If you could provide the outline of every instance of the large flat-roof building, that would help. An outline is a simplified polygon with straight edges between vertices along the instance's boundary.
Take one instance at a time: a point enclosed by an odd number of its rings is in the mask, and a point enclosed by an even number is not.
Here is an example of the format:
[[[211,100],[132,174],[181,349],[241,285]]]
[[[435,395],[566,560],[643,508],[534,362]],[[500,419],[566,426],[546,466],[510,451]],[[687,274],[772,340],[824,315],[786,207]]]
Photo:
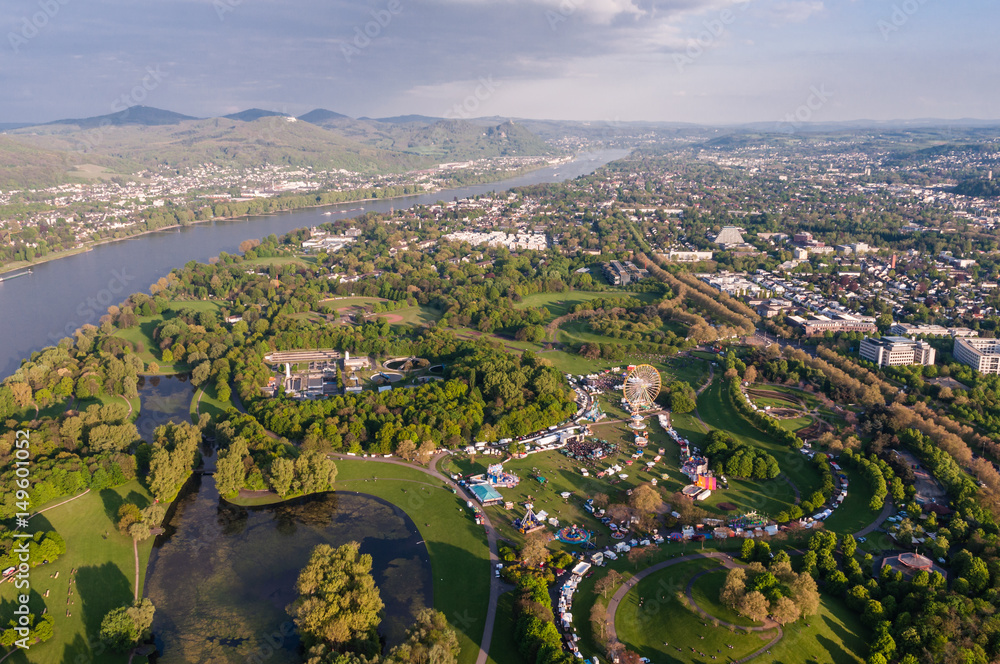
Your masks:
[[[821,335],[828,331],[832,333],[845,332],[853,332],[872,333],[878,330],[873,318],[844,313],[833,313],[829,315],[817,314],[808,318],[797,316],[787,316],[788,320],[802,329],[803,333],[807,336]]]
[[[981,373],[986,374],[1000,374],[1000,340],[989,338],[956,338],[953,349],[953,354],[956,360],[971,367]]]
[[[933,365],[935,361],[935,349],[927,342],[910,339],[905,337],[891,336],[878,339],[872,338],[866,338],[861,341],[860,348],[860,356],[880,366],[925,365]]]

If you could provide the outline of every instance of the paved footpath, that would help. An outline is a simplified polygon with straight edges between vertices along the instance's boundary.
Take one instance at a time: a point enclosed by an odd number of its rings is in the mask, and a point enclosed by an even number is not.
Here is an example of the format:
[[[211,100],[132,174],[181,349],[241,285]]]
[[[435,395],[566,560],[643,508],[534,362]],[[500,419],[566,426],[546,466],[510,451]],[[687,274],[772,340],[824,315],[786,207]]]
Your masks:
[[[609,627],[609,642],[619,641],[615,626],[615,617],[621,601],[633,587],[646,576],[678,564],[700,559],[712,559],[719,560],[724,568],[746,567],[735,562],[730,555],[718,552],[703,553],[699,552],[678,557],[657,564],[640,571],[623,584],[615,593],[608,604],[606,616]],[[772,629],[777,629],[777,636],[770,642],[757,651],[736,662],[740,663],[748,661],[766,652],[783,638],[783,632],[780,626],[769,620],[762,626],[748,628],[736,627],[740,629],[748,629],[752,631],[766,631]],[[705,618],[715,619],[701,609],[693,600],[691,589],[694,582],[701,574],[718,570],[716,569],[703,571],[689,582],[686,591],[687,598],[696,611]],[[720,620],[720,625],[729,626],[730,624]]]

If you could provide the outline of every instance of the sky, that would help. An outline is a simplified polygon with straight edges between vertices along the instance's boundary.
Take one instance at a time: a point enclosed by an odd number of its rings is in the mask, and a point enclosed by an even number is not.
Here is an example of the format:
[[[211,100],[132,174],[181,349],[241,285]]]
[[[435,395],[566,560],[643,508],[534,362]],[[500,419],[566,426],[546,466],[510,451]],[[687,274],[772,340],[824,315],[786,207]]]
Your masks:
[[[2,0],[0,14],[0,122],[35,122],[99,115],[142,104],[206,118],[255,107],[296,115],[321,107],[359,118],[417,113],[438,117],[500,116],[601,122],[660,121],[717,124],[784,121],[811,122],[929,118],[1000,119],[1000,86],[996,85],[1000,45],[993,32],[1000,23],[1000,3],[995,0],[77,0]]]

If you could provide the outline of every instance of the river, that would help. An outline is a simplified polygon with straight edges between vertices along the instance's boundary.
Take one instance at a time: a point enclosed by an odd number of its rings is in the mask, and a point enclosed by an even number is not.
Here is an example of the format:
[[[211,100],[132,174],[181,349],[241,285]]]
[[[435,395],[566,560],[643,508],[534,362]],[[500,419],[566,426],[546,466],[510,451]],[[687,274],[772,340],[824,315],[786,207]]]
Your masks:
[[[580,155],[570,162],[503,181],[387,200],[345,203],[321,208],[310,208],[280,214],[209,222],[151,233],[98,246],[94,250],[33,266],[33,274],[0,283],[0,319],[3,323],[0,339],[0,377],[6,377],[15,371],[23,358],[70,335],[84,324],[96,324],[109,305],[118,304],[133,292],[146,290],[161,277],[192,260],[204,262],[222,252],[236,253],[243,240],[275,234],[279,236],[295,229],[313,226],[336,219],[356,216],[370,211],[379,212],[505,190],[513,187],[564,180],[591,173],[604,164],[629,154],[627,150],[607,150]]]

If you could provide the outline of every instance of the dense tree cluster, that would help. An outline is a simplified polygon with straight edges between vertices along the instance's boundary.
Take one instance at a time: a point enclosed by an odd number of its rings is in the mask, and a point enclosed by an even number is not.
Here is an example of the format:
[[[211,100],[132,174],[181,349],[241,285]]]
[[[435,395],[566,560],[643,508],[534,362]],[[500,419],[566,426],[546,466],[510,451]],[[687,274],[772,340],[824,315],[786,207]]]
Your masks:
[[[712,430],[705,440],[705,453],[708,457],[713,471],[717,474],[740,478],[759,480],[768,480],[776,478],[780,473],[778,462],[774,456],[762,450],[737,441],[731,435],[719,430]]]

